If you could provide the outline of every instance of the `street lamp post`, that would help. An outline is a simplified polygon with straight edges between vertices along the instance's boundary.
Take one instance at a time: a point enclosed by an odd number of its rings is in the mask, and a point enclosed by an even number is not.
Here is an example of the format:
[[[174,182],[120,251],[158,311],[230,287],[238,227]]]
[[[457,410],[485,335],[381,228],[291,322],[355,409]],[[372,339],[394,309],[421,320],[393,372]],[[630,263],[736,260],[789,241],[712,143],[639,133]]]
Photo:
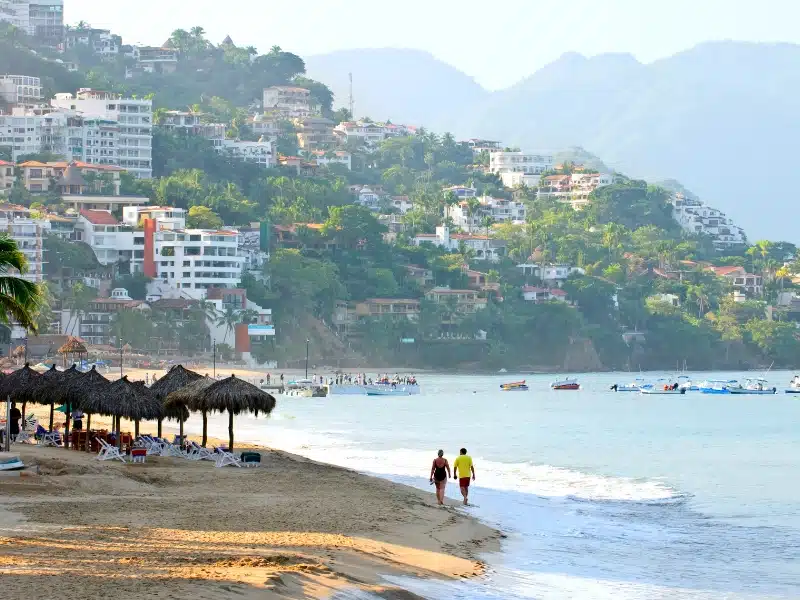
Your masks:
[[[308,376],[309,353],[309,349],[310,339],[307,338],[306,343],[306,352],[305,373],[305,377],[307,380]]]
[[[216,341],[214,340],[212,344],[213,348],[213,359],[212,357],[213,363],[213,378],[216,379]]]
[[[122,379],[123,375],[123,347],[122,340],[121,337],[119,341],[120,345],[120,349],[119,347],[120,353],[120,379]]]

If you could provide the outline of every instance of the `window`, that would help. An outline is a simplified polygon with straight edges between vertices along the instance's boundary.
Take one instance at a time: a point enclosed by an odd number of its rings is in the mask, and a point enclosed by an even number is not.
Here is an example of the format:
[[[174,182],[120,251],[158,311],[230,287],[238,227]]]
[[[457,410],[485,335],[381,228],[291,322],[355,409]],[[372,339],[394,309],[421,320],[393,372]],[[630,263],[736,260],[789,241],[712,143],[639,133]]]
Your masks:
[[[183,272],[183,278],[190,278],[191,276],[191,272]]]
[[[183,267],[190,267],[191,265],[191,261],[183,261]]]
[[[164,256],[175,256],[175,247],[173,246],[166,246],[161,248],[161,255]]]
[[[187,256],[199,256],[201,253],[201,249],[198,247],[186,247],[183,253]]]
[[[201,235],[190,235],[190,237],[189,241],[197,242],[201,241]]]

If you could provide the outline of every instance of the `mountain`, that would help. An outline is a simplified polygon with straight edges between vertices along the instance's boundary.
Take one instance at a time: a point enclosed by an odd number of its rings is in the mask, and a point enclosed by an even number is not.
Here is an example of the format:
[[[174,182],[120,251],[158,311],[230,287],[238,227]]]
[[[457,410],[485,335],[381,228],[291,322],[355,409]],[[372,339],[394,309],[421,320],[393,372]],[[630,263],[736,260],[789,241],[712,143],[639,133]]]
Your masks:
[[[651,64],[642,64],[629,54],[607,54],[591,57],[569,52],[510,88],[492,93],[482,90],[472,79],[425,53],[413,51],[353,51],[311,58],[312,76],[342,88],[333,73],[347,73],[350,64],[364,70],[363,78],[378,76],[378,83],[369,81],[368,93],[356,85],[357,114],[408,121],[439,131],[450,130],[460,137],[488,137],[532,151],[541,150],[556,152],[579,146],[600,157],[610,168],[652,181],[677,179],[707,203],[728,213],[754,240],[764,237],[800,242],[800,231],[779,215],[787,211],[793,191],[781,183],[795,169],[795,141],[800,133],[800,121],[796,117],[795,98],[800,88],[800,45],[727,42],[708,42]],[[359,104],[358,93],[364,93],[363,104]]]
[[[309,77],[326,83],[334,93],[334,107],[347,107],[349,100],[349,73],[353,74],[353,93],[355,101],[355,111],[358,116],[368,116],[376,120],[390,119],[394,122],[430,126],[442,131],[451,129],[462,117],[460,107],[468,107],[481,102],[490,95],[475,80],[424,51],[386,48],[381,49],[345,50],[306,58],[306,69]]]

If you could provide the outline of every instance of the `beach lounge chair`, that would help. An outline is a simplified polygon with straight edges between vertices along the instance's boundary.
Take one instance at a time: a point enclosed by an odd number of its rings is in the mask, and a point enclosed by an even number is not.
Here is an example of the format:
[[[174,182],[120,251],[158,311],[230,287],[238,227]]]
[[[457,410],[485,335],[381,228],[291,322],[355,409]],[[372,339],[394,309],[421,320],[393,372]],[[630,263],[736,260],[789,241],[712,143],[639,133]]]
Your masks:
[[[192,460],[207,460],[216,461],[216,454],[207,448],[203,447],[194,441],[190,441],[191,446],[191,450],[186,457]]]
[[[118,459],[122,462],[127,463],[124,457],[116,447],[111,445],[101,438],[97,437],[95,439],[99,442],[101,449],[97,457],[97,459],[102,461]]]
[[[46,447],[51,446],[60,447],[62,443],[62,437],[60,433],[56,431],[49,432],[42,434],[39,440],[39,445]]]
[[[23,428],[12,441],[17,444],[24,443],[32,444],[33,441],[29,433]]]
[[[216,458],[215,467],[219,468],[224,467],[229,465],[234,466],[241,468],[242,467],[241,460],[236,456],[234,454],[220,448],[215,448],[216,452]]]

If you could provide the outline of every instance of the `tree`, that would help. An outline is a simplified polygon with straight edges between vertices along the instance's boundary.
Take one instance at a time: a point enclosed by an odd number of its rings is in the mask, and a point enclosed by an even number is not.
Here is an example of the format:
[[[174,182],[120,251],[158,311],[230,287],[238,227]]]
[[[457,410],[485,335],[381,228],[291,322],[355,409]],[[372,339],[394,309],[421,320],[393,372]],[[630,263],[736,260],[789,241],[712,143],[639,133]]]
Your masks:
[[[12,319],[20,324],[25,329],[36,332],[38,327],[36,317],[43,300],[42,292],[37,285],[11,273],[25,274],[28,270],[27,261],[24,254],[19,250],[16,243],[6,236],[0,236],[0,320],[7,325]]]
[[[189,228],[204,229],[219,230],[223,225],[222,219],[213,211],[208,206],[193,206],[188,210],[187,225]]]
[[[116,278],[112,285],[116,288],[123,288],[127,290],[130,297],[136,300],[144,300],[147,295],[147,286],[153,280],[142,273],[134,273]]]
[[[216,324],[225,327],[225,334],[223,338],[223,343],[226,342],[228,334],[233,332],[236,325],[240,323],[241,321],[240,311],[230,306],[228,306],[218,318]]]

